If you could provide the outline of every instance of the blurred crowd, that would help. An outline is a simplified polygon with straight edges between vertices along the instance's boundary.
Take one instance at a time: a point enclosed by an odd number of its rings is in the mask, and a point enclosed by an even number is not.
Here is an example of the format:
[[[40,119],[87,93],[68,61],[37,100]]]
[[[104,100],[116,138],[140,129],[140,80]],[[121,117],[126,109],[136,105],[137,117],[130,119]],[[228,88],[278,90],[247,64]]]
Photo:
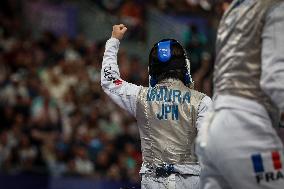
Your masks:
[[[223,13],[224,8],[226,8],[232,0],[178,0],[180,1],[172,0],[152,0],[154,1],[149,1],[150,4],[155,6],[161,10],[168,14],[175,14],[196,15],[208,15],[212,12],[214,16],[221,16]]]
[[[140,12],[146,7],[150,6],[154,6],[161,10],[166,12],[167,14],[172,13],[185,13],[187,14],[194,13],[198,15],[203,11],[214,11],[215,14],[223,14],[222,7],[227,6],[233,0],[177,0],[122,0],[91,0],[98,4],[101,7],[107,11],[114,14],[120,14],[125,12],[126,8],[131,6],[133,8],[128,12]],[[130,15],[135,15],[133,14],[127,14]],[[59,1],[61,0],[56,0]]]
[[[147,8],[153,8],[157,9],[166,14],[176,16],[180,15],[191,16],[202,16],[208,19],[209,24],[211,21],[213,29],[217,29],[217,24],[224,11],[229,5],[232,0],[173,0],[91,0],[94,2],[103,10],[109,14],[114,15],[122,22],[128,26],[128,31],[126,35],[126,39],[141,40],[145,40],[147,35],[146,27],[144,27],[146,23],[147,17]]]
[[[124,112],[112,103],[102,91],[100,85],[100,66],[105,44],[86,44],[83,36],[79,36],[72,40],[65,36],[57,37],[47,31],[39,40],[33,40],[29,36],[17,37],[5,33],[1,40],[1,52],[0,111],[0,163],[1,171],[10,172],[28,172],[49,173],[55,176],[66,175],[85,175],[118,179],[127,179],[137,175],[141,162],[141,156],[135,121]],[[121,69],[123,77],[138,84],[143,84],[145,74],[139,68],[141,64],[136,57],[128,57],[122,50],[118,59],[124,65]]]
[[[35,39],[22,25],[17,6],[13,7],[6,1],[1,1],[0,28],[0,172],[12,174],[20,173],[47,174],[54,176],[84,176],[116,180],[124,180],[139,181],[138,173],[142,162],[138,132],[135,120],[111,101],[103,92],[100,85],[100,71],[105,41],[88,42],[81,34],[72,39],[64,35],[56,36],[48,31],[42,33],[41,37]],[[212,75],[212,54],[202,50],[207,45],[206,38],[193,27],[186,48],[197,50],[198,57],[194,61],[193,77],[197,89],[211,95],[212,91],[211,79]],[[127,49],[121,49],[118,58],[122,78],[135,84],[148,86],[147,62],[142,62],[138,57],[127,55]],[[131,3],[124,10],[132,10]],[[129,11],[121,11],[125,13]]]
[[[140,144],[135,120],[120,109],[102,92],[100,85],[100,67],[105,43],[88,43],[83,36],[79,35],[72,40],[66,36],[56,36],[49,32],[43,32],[41,38],[35,39],[27,31],[23,31],[17,12],[13,12],[13,6],[10,11],[1,11],[0,64],[0,165],[0,171],[13,174],[22,173],[49,174],[53,176],[78,175],[119,180],[132,180],[137,181],[141,160]],[[124,78],[138,84],[145,84],[146,75],[141,68],[142,64],[137,57],[129,57],[123,49],[118,57],[122,65],[121,71]]]

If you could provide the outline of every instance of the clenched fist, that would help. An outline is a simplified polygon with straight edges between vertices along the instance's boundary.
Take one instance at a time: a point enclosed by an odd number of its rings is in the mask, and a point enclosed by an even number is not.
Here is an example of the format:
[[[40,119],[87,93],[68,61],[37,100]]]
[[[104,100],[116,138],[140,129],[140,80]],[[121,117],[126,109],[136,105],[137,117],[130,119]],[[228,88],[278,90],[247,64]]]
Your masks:
[[[112,37],[117,39],[120,40],[122,39],[124,35],[127,30],[127,28],[122,24],[118,24],[120,25],[115,25],[113,26]]]

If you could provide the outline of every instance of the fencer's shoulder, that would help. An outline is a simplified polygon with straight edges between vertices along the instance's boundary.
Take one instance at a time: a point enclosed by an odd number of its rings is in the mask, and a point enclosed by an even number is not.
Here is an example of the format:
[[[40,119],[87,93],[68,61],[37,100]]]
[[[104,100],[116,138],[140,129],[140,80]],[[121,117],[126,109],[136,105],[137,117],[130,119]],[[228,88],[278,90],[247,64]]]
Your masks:
[[[212,99],[208,96],[206,94],[203,98],[201,104],[202,102],[205,106],[210,107],[212,103]]]
[[[203,104],[207,106],[210,106],[212,102],[211,98],[205,94],[196,90],[192,89],[191,90],[191,96],[197,98],[201,104]]]
[[[200,96],[201,98],[201,99],[205,97],[207,95],[203,93],[193,89],[190,89],[191,95],[192,96]]]
[[[149,87],[141,86],[140,94],[141,93],[149,92],[147,91],[151,88]]]
[[[141,100],[141,101],[146,98],[147,98],[147,95],[150,87],[140,86],[140,90],[138,94],[138,101]]]
[[[196,91],[202,98],[200,99],[198,107],[198,112],[200,113],[208,111],[212,105],[212,101],[210,97],[203,93]]]

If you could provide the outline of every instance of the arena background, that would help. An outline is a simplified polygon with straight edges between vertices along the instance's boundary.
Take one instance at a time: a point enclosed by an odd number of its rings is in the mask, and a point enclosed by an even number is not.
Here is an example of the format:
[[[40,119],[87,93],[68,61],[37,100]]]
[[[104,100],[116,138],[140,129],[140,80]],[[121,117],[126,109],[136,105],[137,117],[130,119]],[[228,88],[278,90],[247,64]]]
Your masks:
[[[100,86],[100,70],[105,41],[110,37],[113,24],[124,23],[128,28],[127,36],[122,42],[118,58],[122,78],[130,82],[141,85],[148,86],[147,60],[150,49],[155,42],[163,38],[174,38],[180,41],[188,52],[191,62],[191,69],[196,89],[212,96],[212,71],[214,59],[214,47],[217,27],[221,16],[231,1],[211,0],[53,0],[0,0],[0,167],[0,188],[41,189],[75,189],[82,188],[86,189],[139,188],[140,177],[138,173],[141,165],[141,156],[139,136],[135,120],[111,101],[103,92]]]

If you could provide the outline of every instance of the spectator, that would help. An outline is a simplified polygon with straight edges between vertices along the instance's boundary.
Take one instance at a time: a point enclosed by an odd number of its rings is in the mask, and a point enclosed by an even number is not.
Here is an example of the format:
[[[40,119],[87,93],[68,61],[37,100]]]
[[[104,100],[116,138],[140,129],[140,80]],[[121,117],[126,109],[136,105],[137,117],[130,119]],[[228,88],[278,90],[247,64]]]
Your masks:
[[[120,10],[120,15],[122,23],[126,23],[124,24],[128,25],[129,35],[129,39],[140,39],[140,40],[144,39],[144,37],[145,27],[143,27],[144,19],[144,9],[143,4],[139,3],[139,6],[136,1],[130,0],[125,0]]]
[[[92,175],[94,171],[94,167],[93,163],[89,158],[86,149],[83,147],[78,146],[75,150],[75,158],[74,160],[76,172],[82,175]]]
[[[35,164],[35,162],[37,155],[38,152],[35,146],[32,145],[30,140],[27,136],[23,135],[22,134],[18,148],[18,153],[20,164],[24,172],[28,172],[33,171],[33,167]]]

